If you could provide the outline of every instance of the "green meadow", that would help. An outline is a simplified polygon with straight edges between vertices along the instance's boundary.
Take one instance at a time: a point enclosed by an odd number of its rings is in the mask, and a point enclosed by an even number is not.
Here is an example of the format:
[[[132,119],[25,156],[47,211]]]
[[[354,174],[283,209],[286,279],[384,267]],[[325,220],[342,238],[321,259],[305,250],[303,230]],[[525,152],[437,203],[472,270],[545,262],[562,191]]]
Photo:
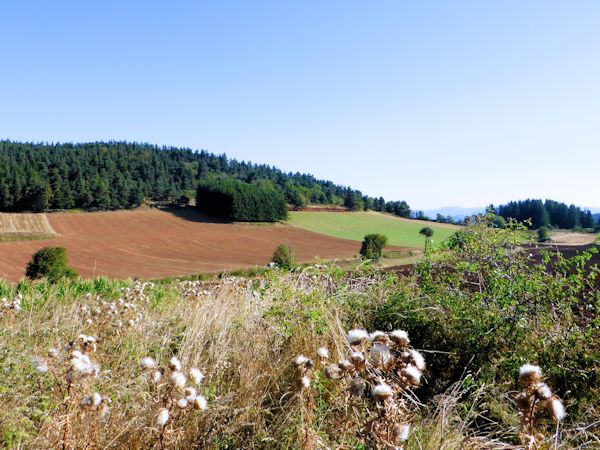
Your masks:
[[[419,248],[424,248],[424,237],[418,233],[426,225],[434,230],[433,240],[437,242],[445,239],[457,230],[458,226],[446,224],[439,224],[431,222],[405,219],[382,213],[374,212],[327,212],[293,211],[289,213],[289,223],[295,226],[323,234],[346,239],[361,241],[366,234],[373,233],[380,233],[387,236],[389,245]]]

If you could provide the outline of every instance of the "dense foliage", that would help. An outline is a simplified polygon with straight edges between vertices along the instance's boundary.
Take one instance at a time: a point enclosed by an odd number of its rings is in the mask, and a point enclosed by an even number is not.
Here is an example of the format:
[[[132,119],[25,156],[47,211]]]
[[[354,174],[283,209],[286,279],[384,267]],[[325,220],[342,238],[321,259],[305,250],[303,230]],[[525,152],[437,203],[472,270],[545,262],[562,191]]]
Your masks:
[[[273,255],[272,260],[277,266],[287,270],[291,270],[294,266],[295,260],[295,254],[293,249],[291,246],[281,243],[276,249]]]
[[[26,276],[31,279],[35,279],[45,277],[51,282],[55,282],[64,277],[71,278],[76,276],[76,271],[68,266],[68,260],[65,247],[45,247],[35,252],[26,268]]]
[[[380,234],[367,234],[363,240],[361,245],[360,254],[363,258],[375,261],[378,261],[381,257],[388,240],[387,236]]]
[[[590,229],[594,228],[594,218],[589,210],[584,210],[572,204],[570,205],[552,200],[527,199],[522,201],[513,201],[501,206],[497,207],[497,213],[506,219],[512,218],[522,222],[531,220],[531,228],[537,228],[544,226],[550,226],[563,229]]]
[[[317,179],[310,174],[288,173],[267,165],[228,159],[226,155],[215,155],[203,150],[198,152],[188,148],[160,147],[147,144],[120,142],[100,142],[76,144],[40,144],[0,141],[0,211],[43,211],[49,209],[118,209],[138,206],[145,200],[180,203],[194,194],[198,182],[212,175],[225,175],[249,183],[268,180],[281,191],[289,204],[300,207],[309,204],[326,204],[345,205],[354,210],[371,209],[408,217],[410,210],[406,202],[387,202],[382,198],[376,199],[364,195],[358,190]]]
[[[271,222],[283,220],[287,217],[287,206],[283,193],[270,182],[264,181],[254,184],[247,183],[233,178],[210,177],[199,184],[197,189],[196,200],[197,208],[201,211],[225,219],[239,221],[248,221]]]

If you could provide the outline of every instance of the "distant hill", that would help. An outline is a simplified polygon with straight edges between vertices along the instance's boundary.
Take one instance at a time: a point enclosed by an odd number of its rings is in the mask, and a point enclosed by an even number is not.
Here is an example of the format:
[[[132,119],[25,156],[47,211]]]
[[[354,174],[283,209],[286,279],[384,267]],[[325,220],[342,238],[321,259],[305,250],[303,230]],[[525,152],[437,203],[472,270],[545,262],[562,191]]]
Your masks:
[[[599,220],[600,222],[600,213],[595,213],[597,214],[593,214],[594,221],[597,223]]]
[[[475,214],[482,213],[485,211],[485,207],[475,207],[471,208],[463,207],[457,207],[451,206],[449,207],[443,207],[436,209],[425,210],[423,211],[426,216],[432,219],[436,218],[437,214],[443,215],[444,217],[451,216],[454,221],[459,221],[468,216]]]
[[[219,155],[187,148],[161,147],[148,144],[131,142],[53,143],[27,143],[0,141],[0,210],[9,212],[59,210],[79,208],[83,209],[108,210],[133,208],[147,201],[186,204],[194,197],[198,184],[210,177],[227,177],[251,184],[270,186],[282,193],[287,203],[299,207],[309,204],[342,205],[351,210],[370,209],[389,212],[404,217],[411,215],[409,205],[403,201],[389,201],[364,195],[361,191],[326,180],[320,180],[309,174],[285,172],[272,166],[230,159],[224,154]]]

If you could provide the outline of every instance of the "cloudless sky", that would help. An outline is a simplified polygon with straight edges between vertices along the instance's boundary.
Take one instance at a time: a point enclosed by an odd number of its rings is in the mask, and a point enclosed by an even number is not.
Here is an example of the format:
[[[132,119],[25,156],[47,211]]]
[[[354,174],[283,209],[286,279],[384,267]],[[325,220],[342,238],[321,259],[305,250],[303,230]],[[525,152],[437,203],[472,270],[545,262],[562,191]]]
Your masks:
[[[61,141],[130,140],[208,150],[242,160],[272,164],[284,170],[306,172],[388,199],[404,199],[414,208],[424,209],[442,206],[478,206],[530,197],[549,198],[585,206],[600,206],[600,1],[411,1],[201,1],[18,1],[0,2],[0,139],[31,141]]]

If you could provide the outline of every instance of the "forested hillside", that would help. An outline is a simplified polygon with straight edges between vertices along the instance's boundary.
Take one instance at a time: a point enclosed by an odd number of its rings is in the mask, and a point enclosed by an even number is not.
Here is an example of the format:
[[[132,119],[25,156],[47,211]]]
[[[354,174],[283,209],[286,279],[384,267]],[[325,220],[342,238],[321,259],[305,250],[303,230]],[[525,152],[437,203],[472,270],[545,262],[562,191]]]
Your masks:
[[[574,229],[578,228],[589,229],[594,227],[595,223],[593,216],[589,210],[584,210],[572,204],[570,205],[552,200],[527,199],[522,201],[512,201],[507,204],[499,206],[496,210],[498,214],[506,219],[511,218],[521,221],[531,220],[531,228],[538,228],[542,226],[550,226],[563,229]]]
[[[194,194],[199,181],[213,174],[222,174],[253,184],[269,179],[283,194],[287,202],[295,206],[302,206],[309,203],[343,205],[353,210],[370,209],[389,212],[406,218],[411,212],[405,201],[386,202],[383,198],[376,199],[363,195],[361,191],[316,178],[310,174],[286,173],[272,166],[228,159],[226,155],[217,155],[202,151],[198,152],[188,148],[160,147],[148,144],[121,142],[102,142],[75,144],[40,144],[0,141],[0,211],[41,211],[49,209],[120,209],[138,206],[145,200],[169,202],[184,201]]]

